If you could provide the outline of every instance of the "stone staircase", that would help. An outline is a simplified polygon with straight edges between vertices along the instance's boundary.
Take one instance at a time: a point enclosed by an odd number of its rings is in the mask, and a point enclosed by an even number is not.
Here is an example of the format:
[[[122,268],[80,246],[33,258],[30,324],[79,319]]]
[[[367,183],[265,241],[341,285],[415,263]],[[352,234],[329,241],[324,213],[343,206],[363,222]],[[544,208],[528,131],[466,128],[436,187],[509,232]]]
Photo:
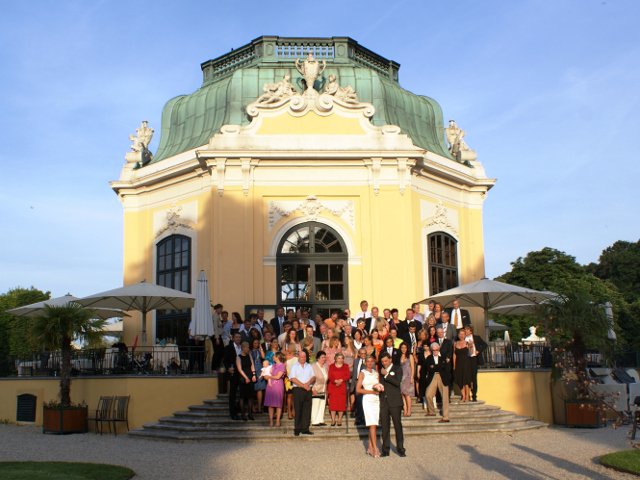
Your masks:
[[[184,442],[189,441],[220,441],[229,440],[252,441],[272,441],[277,439],[318,440],[329,438],[349,438],[366,437],[368,433],[367,427],[354,427],[354,419],[349,418],[348,434],[344,417],[342,427],[312,427],[313,436],[293,437],[293,420],[288,420],[285,413],[280,427],[269,428],[268,414],[254,415],[255,421],[234,421],[230,419],[228,411],[228,396],[220,393],[215,400],[204,400],[202,405],[190,406],[188,411],[178,411],[169,417],[165,417],[128,432],[131,437]],[[437,423],[442,417],[439,409],[436,417],[426,417],[421,405],[413,405],[411,417],[402,417],[404,435],[413,436],[480,433],[509,433],[547,427],[547,424],[503,410],[499,407],[487,405],[483,402],[459,403],[459,397],[453,396],[450,407],[450,423]],[[330,425],[330,416],[327,408],[325,415],[325,422]]]

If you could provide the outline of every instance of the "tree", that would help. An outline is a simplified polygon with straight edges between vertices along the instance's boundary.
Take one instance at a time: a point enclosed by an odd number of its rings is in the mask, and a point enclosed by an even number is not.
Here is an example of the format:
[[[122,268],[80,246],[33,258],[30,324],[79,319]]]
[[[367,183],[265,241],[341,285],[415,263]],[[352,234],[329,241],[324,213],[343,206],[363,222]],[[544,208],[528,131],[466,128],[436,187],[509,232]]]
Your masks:
[[[28,333],[31,323],[31,319],[27,318],[18,318],[13,315],[6,313],[0,313],[0,355],[24,355],[32,352],[34,348],[30,341]],[[50,299],[50,292],[44,292],[32,287],[28,289],[20,287],[10,289],[7,293],[0,295],[0,312]]]
[[[496,280],[538,290],[546,289],[559,294],[569,295],[579,292],[589,295],[597,305],[610,301],[613,306],[614,316],[617,320],[621,335],[619,341],[633,343],[637,340],[638,323],[636,319],[628,313],[629,308],[615,284],[608,280],[601,279],[588,272],[588,269],[579,264],[574,257],[556,249],[546,247],[539,251],[529,252],[524,258],[520,257],[516,261],[511,263],[512,270],[496,278]],[[497,321],[509,326],[516,325],[521,332],[526,332],[529,326],[533,325],[536,321],[535,316],[525,315],[501,316],[495,315]]]
[[[592,273],[597,277],[604,280],[610,280],[619,290],[626,302],[630,304],[640,300],[640,240],[635,243],[624,241],[617,241],[611,246],[605,249],[600,256],[598,264],[591,264],[587,266],[587,271]]]
[[[72,341],[76,340],[92,342],[102,335],[102,329],[106,324],[106,320],[90,318],[96,313],[89,309],[85,309],[82,305],[72,302],[64,306],[52,307],[46,306],[43,314],[34,318],[30,331],[31,340],[40,348],[47,350],[61,350],[62,356],[61,368],[60,391],[61,402],[64,407],[70,405],[71,363]]]
[[[586,355],[589,348],[599,348],[604,351],[609,345],[607,334],[612,325],[606,315],[603,306],[599,304],[593,296],[586,292],[576,292],[559,296],[541,305],[539,316],[541,322],[548,318],[551,341],[553,345],[557,345],[556,358],[556,365],[566,365],[565,352],[571,353],[572,370],[578,382],[578,392],[581,398],[589,397],[589,379],[586,369]]]

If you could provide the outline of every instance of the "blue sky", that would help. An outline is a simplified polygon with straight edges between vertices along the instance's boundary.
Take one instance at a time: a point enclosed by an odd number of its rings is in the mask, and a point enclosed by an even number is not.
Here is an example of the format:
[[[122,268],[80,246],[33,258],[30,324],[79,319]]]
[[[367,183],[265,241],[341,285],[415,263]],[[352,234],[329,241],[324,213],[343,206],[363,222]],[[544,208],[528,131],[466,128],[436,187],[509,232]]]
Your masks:
[[[638,241],[640,217],[636,193],[636,142],[640,128],[640,41],[637,34],[640,3],[634,0],[455,1],[345,2],[237,2],[87,1],[4,1],[0,18],[0,210],[1,217],[0,290],[33,285],[57,296],[70,292],[79,297],[122,285],[122,207],[107,182],[117,179],[130,144],[128,137],[144,118],[157,130],[150,150],[157,149],[162,106],[172,97],[195,91],[201,83],[200,63],[234,49],[261,35],[296,36],[350,36],[371,50],[400,63],[400,84],[409,91],[434,98],[441,104],[446,120],[453,118],[467,133],[466,140],[484,166],[488,176],[499,179],[485,201],[484,220],[487,277],[495,277],[510,269],[509,261],[546,246],[566,251],[583,263],[595,262],[603,249],[620,239]]]

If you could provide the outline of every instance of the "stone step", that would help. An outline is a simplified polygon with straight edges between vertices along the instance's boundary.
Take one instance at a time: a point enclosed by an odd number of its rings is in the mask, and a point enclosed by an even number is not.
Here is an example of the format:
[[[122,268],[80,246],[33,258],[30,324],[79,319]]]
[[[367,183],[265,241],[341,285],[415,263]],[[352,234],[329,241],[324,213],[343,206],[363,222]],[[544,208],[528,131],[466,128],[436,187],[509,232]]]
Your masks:
[[[209,429],[226,428],[268,428],[269,422],[267,418],[252,420],[246,422],[228,419],[211,421],[195,419],[190,419],[171,417],[163,417],[158,420],[157,424],[173,428],[178,428],[182,427],[191,428]],[[451,423],[460,424],[485,424],[491,422],[514,419],[518,416],[512,412],[503,412],[501,411],[494,414],[480,415],[469,417],[451,417]],[[416,427],[429,426],[437,423],[442,418],[442,414],[434,417],[427,417],[423,416],[419,417],[403,417],[402,424],[412,428]],[[294,421],[286,419],[282,421],[283,428],[289,427],[293,427]],[[346,429],[346,422],[344,418],[342,421],[342,427],[326,427],[329,428]],[[354,428],[354,420],[350,418],[349,428]],[[329,415],[325,416],[327,426],[331,421]]]
[[[431,428],[473,429],[490,426],[498,426],[516,422],[520,423],[530,421],[529,417],[522,417],[512,414],[499,417],[492,417],[484,419],[477,418],[473,419],[453,419],[447,424],[438,422],[443,417],[431,417],[428,422],[403,422],[403,429],[408,430]],[[250,432],[261,432],[270,430],[268,423],[260,424],[253,422],[234,422],[226,424],[206,425],[196,423],[192,424],[187,424],[179,422],[169,422],[161,421],[147,424],[143,427],[166,430],[190,432],[218,432],[227,431]],[[339,427],[313,427],[324,432],[347,432],[346,423]],[[282,423],[282,427],[272,427],[288,431],[293,431],[294,425],[292,421]],[[348,430],[359,429],[366,429],[366,427],[355,427],[351,422]]]
[[[357,439],[366,438],[368,433],[367,429],[350,432],[339,432],[324,434],[319,433],[318,429],[314,429],[315,435],[295,437],[291,434],[285,434],[277,428],[278,432],[270,432],[248,435],[236,432],[226,433],[210,433],[199,435],[180,433],[150,428],[141,428],[128,432],[132,437],[182,442],[236,441],[249,442],[256,442],[280,440],[303,440],[310,441],[332,439],[346,439],[350,438]],[[543,428],[547,427],[547,424],[529,420],[520,425],[514,424],[475,430],[439,429],[430,428],[417,430],[406,429],[403,433],[407,436],[448,435],[497,433],[514,433]]]

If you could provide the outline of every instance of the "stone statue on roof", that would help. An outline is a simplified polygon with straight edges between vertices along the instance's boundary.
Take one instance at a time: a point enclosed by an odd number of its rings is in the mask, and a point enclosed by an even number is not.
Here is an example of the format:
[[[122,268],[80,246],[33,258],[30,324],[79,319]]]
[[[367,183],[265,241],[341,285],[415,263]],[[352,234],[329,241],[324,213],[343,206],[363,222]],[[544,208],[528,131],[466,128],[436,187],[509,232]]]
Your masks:
[[[286,73],[281,81],[274,83],[265,83],[263,86],[264,94],[259,97],[256,102],[265,104],[276,103],[297,93],[295,87],[290,83],[291,73]]]
[[[129,138],[133,143],[131,146],[131,150],[135,152],[140,152],[148,150],[148,147],[153,136],[154,132],[153,128],[148,127],[148,121],[143,121],[140,128],[136,129],[136,135],[130,135]]]
[[[454,158],[456,158],[459,162],[472,161],[476,159],[476,155],[475,151],[472,151],[465,142],[463,138],[466,134],[466,132],[457,126],[454,120],[450,120],[448,127],[444,128],[447,141],[449,144],[449,150]]]
[[[304,62],[300,65],[300,59],[296,59],[295,66],[306,82],[306,90],[315,91],[314,86],[316,80],[326,67],[326,60],[322,59],[322,68],[310,50],[307,57]]]
[[[335,96],[338,99],[346,103],[353,104],[359,104],[358,98],[356,93],[350,85],[346,87],[341,87],[336,81],[336,75],[332,73],[329,77],[329,82],[325,88],[324,94],[326,94]]]

